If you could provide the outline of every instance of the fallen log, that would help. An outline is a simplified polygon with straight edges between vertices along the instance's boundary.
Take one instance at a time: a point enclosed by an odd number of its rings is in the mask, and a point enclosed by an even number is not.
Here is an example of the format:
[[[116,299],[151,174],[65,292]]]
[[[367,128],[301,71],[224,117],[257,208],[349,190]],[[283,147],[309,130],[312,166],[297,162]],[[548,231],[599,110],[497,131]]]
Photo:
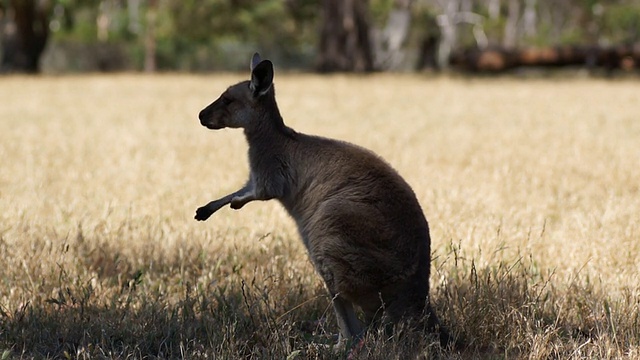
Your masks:
[[[585,67],[589,69],[602,68],[608,71],[619,69],[625,71],[640,70],[640,44],[633,45],[621,45],[609,47],[593,46],[563,46],[538,48],[534,47],[521,49],[507,49],[499,47],[491,47],[484,49],[470,48],[454,53],[450,59],[450,64],[454,67],[463,71],[483,73],[495,73],[507,71],[515,68],[528,67]]]

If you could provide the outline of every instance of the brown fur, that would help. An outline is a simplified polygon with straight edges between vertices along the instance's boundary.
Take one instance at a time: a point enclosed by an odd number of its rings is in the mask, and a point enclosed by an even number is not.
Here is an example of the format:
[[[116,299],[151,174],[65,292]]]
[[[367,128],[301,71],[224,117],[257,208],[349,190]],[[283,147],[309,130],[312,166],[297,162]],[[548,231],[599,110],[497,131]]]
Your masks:
[[[384,318],[393,324],[403,319],[426,319],[425,325],[433,329],[438,327],[438,321],[429,304],[430,241],[428,224],[412,189],[387,163],[370,151],[348,143],[320,137],[301,134],[285,126],[278,109],[272,84],[273,68],[269,60],[261,61],[257,53],[252,60],[252,79],[232,86],[199,114],[202,125],[212,129],[227,127],[243,128],[249,147],[250,176],[245,186],[236,192],[211,202],[197,210],[196,220],[205,220],[216,211],[227,204],[236,209],[253,200],[279,200],[296,222],[300,234],[315,267],[324,280],[332,297],[342,338],[361,337],[363,328],[354,311],[354,306],[360,307],[365,315],[367,324]],[[441,342],[448,343],[446,332],[441,331]]]

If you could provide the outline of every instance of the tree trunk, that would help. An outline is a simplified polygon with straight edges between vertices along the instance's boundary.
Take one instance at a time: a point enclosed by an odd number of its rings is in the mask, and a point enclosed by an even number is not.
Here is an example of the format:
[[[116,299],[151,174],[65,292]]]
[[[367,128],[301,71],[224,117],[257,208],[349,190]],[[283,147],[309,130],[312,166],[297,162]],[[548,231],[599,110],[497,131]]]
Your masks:
[[[416,66],[416,70],[439,70],[438,57],[438,48],[441,36],[440,29],[435,18],[430,17],[429,19],[425,21],[422,38],[421,42]]]
[[[517,45],[518,35],[518,24],[520,16],[520,0],[509,0],[508,11],[508,17],[505,24],[503,43],[503,46],[508,49],[513,49]]]
[[[372,49],[369,31],[368,0],[323,0],[323,6],[322,27],[320,37],[320,47],[318,56],[317,70],[321,72],[369,72],[374,70]]]
[[[411,23],[411,10],[412,0],[395,0],[393,8],[390,13],[385,28],[376,35],[376,49],[375,56],[376,68],[382,69],[397,70],[401,67],[406,54],[402,47],[405,43],[408,36]]]
[[[536,5],[537,0],[526,0],[524,12],[523,17],[523,22],[524,34],[529,37],[534,37],[537,32],[537,27],[536,29],[537,21]]]
[[[447,69],[449,65],[450,56],[457,41],[457,24],[455,19],[456,15],[459,11],[460,0],[450,0],[445,3],[444,11],[443,14],[439,15],[437,19],[439,28],[440,28],[441,37],[438,49],[437,58],[438,67],[441,69]]]
[[[33,73],[39,72],[39,65],[40,58],[45,48],[49,33],[49,26],[48,22],[50,10],[48,4],[42,5],[38,5],[35,0],[12,0],[9,2],[8,11],[9,18],[3,30],[4,34],[2,47],[3,51],[0,67],[3,71],[11,71]]]
[[[146,28],[144,44],[144,50],[145,54],[144,61],[144,72],[154,72],[157,70],[156,53],[156,40],[155,31],[157,15],[157,0],[149,0],[146,16]]]
[[[489,1],[487,6],[489,17],[491,20],[495,20],[499,18],[500,16],[500,0],[487,0]]]

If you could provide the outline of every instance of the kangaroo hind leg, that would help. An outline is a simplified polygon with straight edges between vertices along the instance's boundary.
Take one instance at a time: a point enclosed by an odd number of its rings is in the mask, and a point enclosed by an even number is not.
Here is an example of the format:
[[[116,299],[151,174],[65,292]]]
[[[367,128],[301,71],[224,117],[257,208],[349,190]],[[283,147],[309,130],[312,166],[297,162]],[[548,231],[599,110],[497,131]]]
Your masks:
[[[354,340],[359,338],[362,334],[364,329],[360,321],[357,317],[352,303],[338,294],[333,297],[333,305],[336,315],[338,325],[340,330],[339,343],[343,340]]]

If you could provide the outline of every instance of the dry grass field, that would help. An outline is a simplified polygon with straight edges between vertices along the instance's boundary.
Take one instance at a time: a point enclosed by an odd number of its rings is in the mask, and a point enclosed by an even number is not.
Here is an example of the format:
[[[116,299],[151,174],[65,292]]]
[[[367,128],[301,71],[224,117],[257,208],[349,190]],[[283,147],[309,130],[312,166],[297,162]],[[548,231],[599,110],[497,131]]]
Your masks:
[[[249,75],[222,75],[0,77],[0,358],[123,358],[310,359],[346,358],[323,344],[332,344],[337,329],[328,296],[309,262],[292,222],[277,202],[253,203],[238,211],[224,208],[203,224],[192,220],[196,207],[238,188],[247,177],[246,146],[241,130],[210,131],[198,124],[197,113],[230,85]],[[276,74],[277,97],[286,122],[297,130],[346,140],[372,149],[394,166],[411,184],[430,223],[432,239],[432,301],[443,322],[466,346],[460,351],[441,350],[429,335],[401,332],[394,335],[371,331],[362,350],[351,355],[357,359],[445,358],[450,359],[639,359],[640,351],[640,84],[637,80],[569,79],[460,79],[404,75],[379,75],[364,77]]]

